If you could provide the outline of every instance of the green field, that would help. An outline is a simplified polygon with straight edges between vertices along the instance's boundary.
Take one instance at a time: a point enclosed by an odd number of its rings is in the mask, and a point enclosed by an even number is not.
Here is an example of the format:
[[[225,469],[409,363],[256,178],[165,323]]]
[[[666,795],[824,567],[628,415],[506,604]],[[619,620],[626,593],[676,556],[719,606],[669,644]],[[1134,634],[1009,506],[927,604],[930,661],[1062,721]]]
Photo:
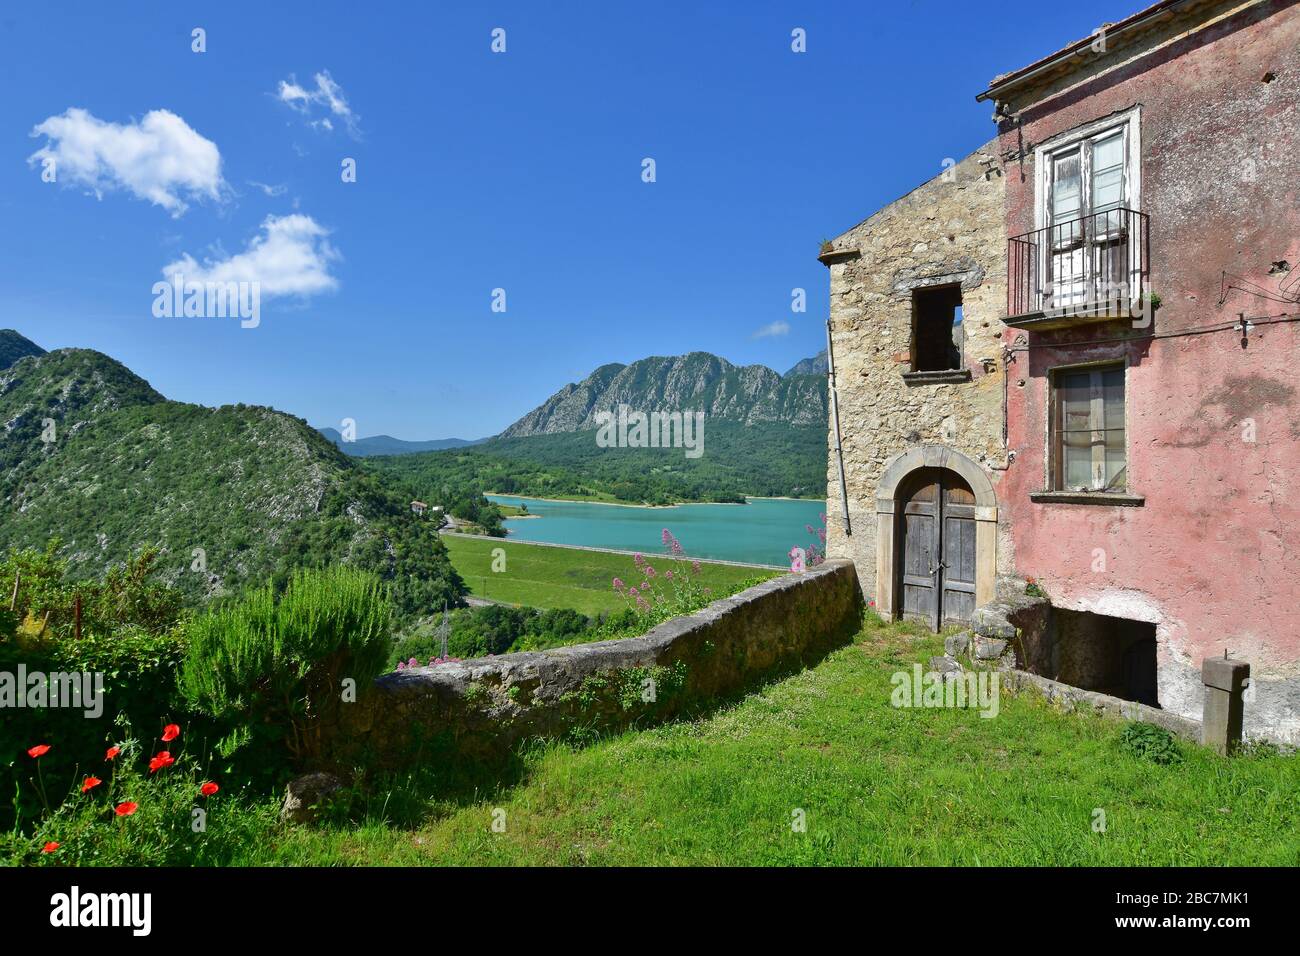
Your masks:
[[[974,710],[893,708],[891,675],[943,649],[940,637],[910,633],[908,626],[868,624],[854,644],[833,653],[817,666],[762,688],[699,719],[619,734],[583,748],[559,744],[532,748],[504,777],[473,776],[466,768],[442,766],[414,773],[352,808],[356,816],[318,829],[294,828],[249,848],[249,863],[327,865],[739,865],[788,864],[1185,866],[1190,865],[1300,865],[1300,758],[1256,753],[1225,759],[1194,745],[1179,743],[1180,762],[1160,765],[1127,753],[1119,743],[1125,724],[1088,713],[1063,712],[1030,691],[1017,698],[1003,692],[997,717],[986,719]],[[493,832],[493,814],[504,811],[505,830]],[[807,824],[803,833],[791,826],[798,810]]]
[[[634,567],[631,555],[512,542],[496,538],[469,538],[443,535],[452,562],[474,596],[501,602],[547,609],[571,608],[588,615],[619,611],[628,607],[628,601],[612,590],[614,576],[634,584]],[[701,562],[701,580],[720,594],[730,594],[740,583],[757,578],[767,579],[778,573],[770,569]],[[506,571],[492,572],[493,552],[497,547],[505,549]],[[667,559],[652,554],[647,556],[651,561]]]

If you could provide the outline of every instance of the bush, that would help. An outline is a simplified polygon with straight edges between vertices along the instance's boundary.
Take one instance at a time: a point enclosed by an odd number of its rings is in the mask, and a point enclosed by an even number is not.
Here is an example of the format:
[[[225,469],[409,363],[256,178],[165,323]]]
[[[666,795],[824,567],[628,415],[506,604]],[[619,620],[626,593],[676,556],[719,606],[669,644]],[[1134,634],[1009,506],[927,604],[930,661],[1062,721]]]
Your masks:
[[[1120,747],[1132,756],[1162,765],[1167,765],[1181,761],[1183,756],[1173,735],[1170,731],[1152,724],[1142,723],[1128,723],[1120,735]]]
[[[220,722],[229,732],[222,750],[227,753],[248,742],[281,743],[295,762],[308,763],[321,755],[321,723],[335,720],[349,678],[359,693],[383,670],[390,648],[391,605],[388,590],[377,577],[345,566],[296,572],[278,602],[271,586],[252,593],[240,602],[195,619],[188,628],[188,651],[181,674],[181,687],[190,705]]]
[[[184,655],[183,637],[177,622],[180,612],[179,593],[152,580],[155,554],[149,550],[108,572],[105,582],[69,582],[66,563],[54,556],[59,544],[55,541],[43,552],[32,549],[10,552],[0,562],[0,582],[6,606],[16,580],[20,583],[14,610],[0,609],[0,674],[5,675],[6,692],[14,695],[0,719],[0,790],[8,795],[0,808],[0,829],[32,819],[41,805],[28,748],[41,742],[60,741],[40,762],[46,779],[67,782],[80,767],[97,766],[103,755],[103,727],[122,717],[140,727],[159,728],[182,708],[175,679]],[[73,699],[35,707],[30,697],[16,707],[19,670],[25,668],[28,690],[35,676],[44,688],[46,679],[61,674],[90,674],[92,695],[102,689],[100,699]],[[78,594],[82,600],[82,637],[75,640],[74,601]]]

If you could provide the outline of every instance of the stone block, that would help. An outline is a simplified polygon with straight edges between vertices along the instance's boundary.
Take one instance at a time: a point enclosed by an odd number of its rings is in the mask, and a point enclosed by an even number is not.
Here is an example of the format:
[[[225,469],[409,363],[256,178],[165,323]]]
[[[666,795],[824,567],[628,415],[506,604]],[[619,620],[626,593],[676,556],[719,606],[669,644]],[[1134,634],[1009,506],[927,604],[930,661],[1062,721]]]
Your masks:
[[[1016,628],[1008,619],[1009,608],[999,605],[987,605],[976,609],[971,618],[972,629],[978,636],[1008,641],[1016,637]]]
[[[959,656],[968,652],[971,644],[971,636],[970,632],[961,632],[945,638],[945,651],[947,655],[955,657]]]
[[[928,672],[945,676],[963,673],[962,665],[952,657],[946,656],[934,656],[929,659],[927,667]]]
[[[1241,744],[1244,712],[1244,688],[1250,673],[1249,663],[1226,658],[1207,658],[1202,664],[1202,679],[1204,687],[1202,730],[1202,744],[1222,754],[1230,753]]]

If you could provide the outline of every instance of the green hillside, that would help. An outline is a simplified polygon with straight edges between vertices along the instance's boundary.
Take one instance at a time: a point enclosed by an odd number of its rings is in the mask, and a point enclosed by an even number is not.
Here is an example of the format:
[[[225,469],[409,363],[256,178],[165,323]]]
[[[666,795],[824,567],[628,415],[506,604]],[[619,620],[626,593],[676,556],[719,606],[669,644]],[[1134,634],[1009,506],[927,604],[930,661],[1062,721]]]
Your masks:
[[[57,537],[76,577],[95,578],[147,545],[161,548],[161,575],[195,602],[272,580],[282,582],[293,568],[348,562],[377,572],[394,585],[399,614],[414,615],[456,599],[464,590],[430,521],[412,515],[405,494],[343,454],[305,422],[272,409],[239,405],[214,409],[168,401],[114,359],[89,350],[61,350],[22,358],[0,373],[0,420],[11,424],[0,436],[0,548],[39,547]]]
[[[12,329],[2,329],[0,333],[0,370],[6,369],[23,357],[31,355],[39,356],[45,354],[44,350]]]

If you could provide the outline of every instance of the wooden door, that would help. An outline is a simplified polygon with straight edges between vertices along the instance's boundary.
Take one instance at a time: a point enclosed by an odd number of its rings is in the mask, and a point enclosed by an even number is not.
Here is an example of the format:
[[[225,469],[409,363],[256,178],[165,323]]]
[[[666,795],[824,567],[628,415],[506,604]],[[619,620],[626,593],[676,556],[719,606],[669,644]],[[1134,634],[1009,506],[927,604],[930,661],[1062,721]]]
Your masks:
[[[942,482],[942,549],[943,559],[939,572],[939,585],[942,593],[941,610],[941,623],[968,621],[975,608],[975,503],[973,492],[951,472],[946,472],[948,479]]]
[[[967,621],[974,609],[975,577],[975,501],[969,487],[955,473],[941,469],[922,469],[905,485],[901,496],[899,561],[902,617],[923,621],[936,631],[945,623]]]
[[[937,577],[940,549],[940,520],[941,488],[936,470],[925,469],[909,483],[912,490],[904,500],[901,517],[902,614],[904,618],[924,621],[934,629],[938,630],[940,606]]]

